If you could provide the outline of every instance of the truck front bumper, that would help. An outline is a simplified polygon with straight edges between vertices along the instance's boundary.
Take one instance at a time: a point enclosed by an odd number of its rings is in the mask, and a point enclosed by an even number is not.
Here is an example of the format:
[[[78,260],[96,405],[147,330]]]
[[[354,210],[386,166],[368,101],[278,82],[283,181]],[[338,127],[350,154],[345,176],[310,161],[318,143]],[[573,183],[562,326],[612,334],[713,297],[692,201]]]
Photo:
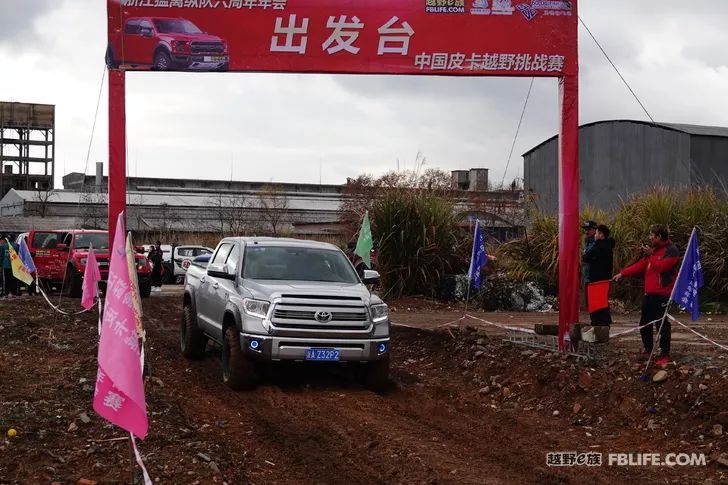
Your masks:
[[[344,340],[307,338],[275,337],[251,334],[241,333],[240,337],[241,349],[252,358],[263,361],[305,361],[306,350],[313,348],[335,349],[339,351],[339,361],[350,362],[369,362],[379,360],[389,356],[390,348],[390,338],[366,339],[348,339]]]

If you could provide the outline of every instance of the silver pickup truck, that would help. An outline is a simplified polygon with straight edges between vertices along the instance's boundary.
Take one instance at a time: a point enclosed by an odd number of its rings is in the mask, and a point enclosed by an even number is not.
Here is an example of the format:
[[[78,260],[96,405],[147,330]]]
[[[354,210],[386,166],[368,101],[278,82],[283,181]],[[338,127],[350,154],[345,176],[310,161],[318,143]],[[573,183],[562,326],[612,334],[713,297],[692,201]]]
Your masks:
[[[224,238],[218,245],[207,267],[191,265],[186,274],[180,333],[180,349],[187,358],[203,357],[208,339],[218,342],[222,347],[223,380],[232,389],[250,389],[257,382],[257,368],[262,364],[278,361],[360,362],[368,386],[378,390],[388,383],[390,346],[388,306],[364,285],[378,282],[379,274],[373,271],[366,271],[362,280],[343,252],[332,244],[283,238],[238,238]]]

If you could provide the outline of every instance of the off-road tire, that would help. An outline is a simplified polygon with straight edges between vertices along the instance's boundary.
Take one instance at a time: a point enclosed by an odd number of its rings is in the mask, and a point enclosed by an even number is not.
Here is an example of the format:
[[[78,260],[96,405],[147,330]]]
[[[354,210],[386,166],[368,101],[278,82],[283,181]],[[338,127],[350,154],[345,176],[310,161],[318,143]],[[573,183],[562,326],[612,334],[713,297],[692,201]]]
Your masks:
[[[365,364],[364,375],[364,381],[367,388],[376,392],[382,392],[391,387],[391,382],[389,377],[390,363],[389,355],[381,359]]]
[[[155,53],[153,63],[153,70],[162,71],[166,71],[173,70],[173,66],[171,56],[165,51],[161,49]]]
[[[243,352],[240,346],[240,338],[236,328],[230,325],[225,331],[222,353],[223,381],[228,387],[234,390],[246,390],[254,388],[257,380],[254,364]]]
[[[150,296],[151,292],[151,282],[143,282],[139,284],[140,297],[143,298],[147,298]]]
[[[105,59],[106,57],[106,63],[108,68],[111,69],[115,69],[119,68],[119,63],[120,62],[115,59],[113,50],[112,50],[111,46],[108,46],[107,49]]]
[[[181,315],[179,341],[181,353],[188,359],[198,359],[204,356],[207,343],[207,338],[198,327],[195,316],[193,313],[191,305],[183,306],[182,317]]]
[[[80,298],[82,295],[82,277],[81,273],[77,272],[72,266],[68,266],[66,273],[66,279],[64,283],[64,291],[69,297],[74,298]]]

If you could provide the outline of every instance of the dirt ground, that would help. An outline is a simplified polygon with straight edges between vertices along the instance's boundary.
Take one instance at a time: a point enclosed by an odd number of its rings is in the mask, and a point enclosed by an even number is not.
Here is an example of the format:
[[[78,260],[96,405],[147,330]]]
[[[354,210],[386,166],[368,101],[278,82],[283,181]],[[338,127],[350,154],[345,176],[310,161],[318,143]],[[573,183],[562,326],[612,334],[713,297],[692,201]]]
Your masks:
[[[222,385],[219,349],[210,344],[205,359],[190,362],[181,356],[177,342],[181,295],[177,286],[144,301],[150,371],[146,391],[151,433],[139,447],[155,484],[330,483],[532,483],[555,484],[610,483],[728,483],[728,354],[683,331],[674,331],[673,359],[666,383],[640,382],[641,367],[632,359],[639,343],[635,334],[613,340],[609,358],[599,362],[589,362],[505,343],[502,331],[477,320],[465,320],[448,327],[433,328],[463,316],[463,308],[414,299],[392,302],[393,336],[392,389],[380,395],[363,388],[346,366],[287,366],[276,369],[254,392],[233,392]],[[59,316],[37,297],[0,301],[0,484],[76,484],[80,478],[102,483],[130,483],[129,447],[122,431],[96,416],[91,407],[97,348],[97,316],[94,312],[74,317]],[[704,453],[706,467],[608,466],[607,453]],[[603,466],[547,467],[546,452],[603,453]],[[556,322],[557,314],[475,313],[477,317],[489,321],[530,327],[536,322]],[[728,325],[711,316],[695,329],[722,343],[728,342]],[[618,315],[613,332],[635,325],[637,314]],[[18,431],[14,438],[5,436],[9,427]]]

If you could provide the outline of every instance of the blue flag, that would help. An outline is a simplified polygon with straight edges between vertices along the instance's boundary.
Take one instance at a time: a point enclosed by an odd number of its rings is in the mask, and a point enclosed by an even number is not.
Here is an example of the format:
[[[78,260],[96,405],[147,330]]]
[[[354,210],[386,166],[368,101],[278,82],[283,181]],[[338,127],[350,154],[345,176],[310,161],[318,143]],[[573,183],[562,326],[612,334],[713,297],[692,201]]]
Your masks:
[[[36,267],[33,260],[26,243],[24,236],[21,240],[19,247],[19,257],[30,273],[36,272]]]
[[[702,266],[700,258],[698,235],[697,231],[694,227],[678,275],[673,291],[671,299],[681,307],[691,312],[693,322],[698,319],[700,314],[699,310],[698,291],[704,284]]]
[[[468,278],[472,283],[474,288],[478,289],[481,285],[481,268],[487,264],[488,258],[485,248],[485,239],[484,234],[479,224],[479,221],[476,221],[470,268],[469,267]]]

